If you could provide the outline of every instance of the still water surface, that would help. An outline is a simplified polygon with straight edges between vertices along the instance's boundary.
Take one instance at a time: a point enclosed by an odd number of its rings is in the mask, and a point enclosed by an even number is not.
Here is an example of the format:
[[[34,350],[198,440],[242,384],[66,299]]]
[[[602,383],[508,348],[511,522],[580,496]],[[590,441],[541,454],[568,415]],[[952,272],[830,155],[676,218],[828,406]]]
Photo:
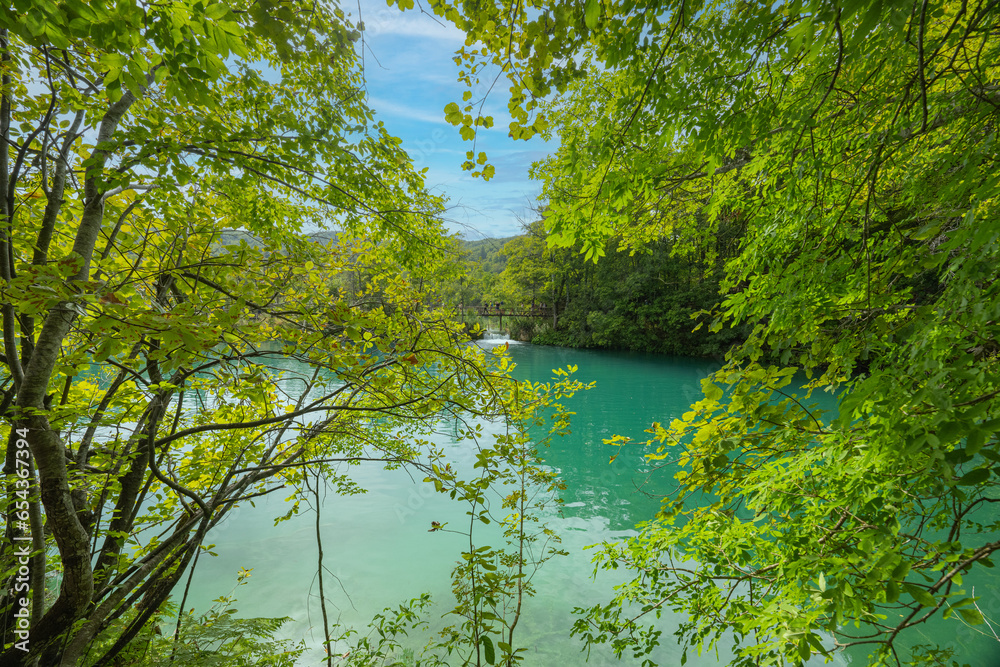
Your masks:
[[[518,377],[546,381],[554,368],[578,365],[577,378],[596,381],[598,387],[573,399],[568,405],[575,413],[571,436],[556,439],[543,457],[558,472],[566,486],[562,511],[549,517],[549,524],[560,536],[568,555],[548,561],[533,581],[538,593],[529,601],[515,638],[529,648],[526,666],[639,664],[627,656],[620,664],[606,647],[594,647],[588,661],[578,640],[569,637],[573,607],[590,606],[609,599],[611,588],[625,576],[594,572],[587,546],[632,535],[634,525],[653,516],[660,505],[656,495],[670,492],[670,472],[653,470],[640,451],[623,449],[612,464],[608,462],[615,450],[601,442],[615,433],[643,439],[643,432],[653,421],[670,422],[700,397],[700,380],[719,366],[716,362],[645,354],[584,351],[510,343]],[[466,510],[404,470],[386,471],[373,465],[352,467],[351,472],[368,493],[348,498],[331,493],[324,503],[321,521],[326,565],[336,578],[324,584],[333,618],[360,630],[382,609],[429,592],[437,603],[428,618],[433,629],[458,620],[438,618],[453,605],[449,573],[468,539],[458,534],[428,531],[432,520],[464,526]],[[217,596],[231,594],[239,568],[254,569],[248,583],[233,592],[240,617],[291,617],[284,634],[318,647],[323,637],[316,583],[315,515],[308,513],[275,526],[273,519],[288,511],[280,497],[241,508],[208,536],[219,556],[200,560],[187,607],[205,610]],[[955,658],[974,667],[993,667],[999,643],[951,619],[920,631],[915,641],[942,640],[959,650]],[[679,621],[667,612],[659,622],[664,645],[652,657],[662,666],[680,665],[680,651],[671,641]],[[468,444],[459,444],[443,427],[439,442],[460,466],[473,460]],[[982,582],[976,592],[991,606],[1000,607],[996,580]],[[689,655],[687,664],[697,667],[724,664],[728,655]],[[863,655],[840,654],[832,665],[866,665]],[[321,653],[313,652],[302,664],[318,664]],[[809,665],[825,664],[817,656]]]

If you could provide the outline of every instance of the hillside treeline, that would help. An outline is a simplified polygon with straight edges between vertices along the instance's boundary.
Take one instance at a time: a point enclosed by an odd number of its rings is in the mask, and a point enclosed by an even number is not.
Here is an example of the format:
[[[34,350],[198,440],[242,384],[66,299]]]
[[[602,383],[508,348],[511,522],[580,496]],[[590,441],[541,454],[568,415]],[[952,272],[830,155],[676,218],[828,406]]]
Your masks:
[[[484,305],[502,303],[505,312],[514,311],[534,316],[505,319],[503,324],[513,337],[539,344],[548,344],[579,348],[616,349],[705,357],[720,357],[734,344],[746,336],[742,330],[728,327],[712,332],[698,314],[715,309],[720,304],[719,285],[725,260],[737,250],[741,229],[734,223],[717,237],[712,248],[682,249],[666,238],[658,239],[639,251],[611,250],[598,263],[589,260],[575,248],[549,248],[542,218],[525,226],[523,235],[507,239],[486,239],[462,244],[468,272],[449,292],[455,308],[463,311],[468,318],[479,313]],[[498,327],[496,316],[483,324]]]

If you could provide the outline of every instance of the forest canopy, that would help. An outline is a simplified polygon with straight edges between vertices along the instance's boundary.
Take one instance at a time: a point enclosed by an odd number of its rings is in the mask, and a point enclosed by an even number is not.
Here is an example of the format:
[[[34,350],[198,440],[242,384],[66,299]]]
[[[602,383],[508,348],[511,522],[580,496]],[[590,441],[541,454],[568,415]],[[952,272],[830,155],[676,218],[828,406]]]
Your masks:
[[[235,508],[276,491],[289,498],[290,516],[328,487],[345,495],[364,491],[350,476],[353,465],[409,466],[441,492],[467,504],[475,521],[501,523],[524,544],[532,539],[530,499],[523,494],[491,508],[482,493],[494,485],[551,485],[521,434],[536,410],[558,411],[548,392],[570,394],[576,386],[565,374],[549,387],[510,380],[508,358],[470,346],[461,326],[433,307],[435,277],[453,270],[452,245],[441,224],[442,200],[426,192],[423,177],[366,103],[355,41],[359,27],[338,8],[309,2],[69,2],[15,2],[0,14],[0,263],[2,335],[0,407],[5,454],[0,574],[9,585],[0,595],[1,665],[154,664],[217,664],[225,649],[272,664],[291,664],[297,651],[263,641],[282,621],[232,621],[223,608],[200,620],[182,612],[189,579],[210,531]],[[450,654],[479,654],[492,635],[507,642],[495,652],[510,655],[515,620],[486,612],[525,592],[525,559],[502,551],[472,542],[470,555],[456,573],[456,585],[473,576],[456,608],[461,628],[444,641]],[[438,419],[456,419],[456,432],[480,448],[474,482],[462,480],[426,437]],[[503,419],[511,429],[488,443],[474,427],[474,419]],[[324,605],[321,635],[329,660],[333,640]],[[322,544],[317,544],[320,599],[323,591]],[[494,571],[487,584],[476,578],[487,565]],[[201,632],[202,650],[186,638]]]
[[[665,503],[633,539],[603,546],[602,563],[634,577],[605,603],[580,611],[575,634],[642,658],[662,640],[655,618],[666,609],[685,615],[677,640],[688,650],[734,645],[734,666],[798,664],[847,646],[870,655],[869,664],[951,663],[958,647],[909,640],[928,619],[948,616],[974,627],[985,622],[970,585],[996,553],[1000,428],[997,120],[1000,7],[988,1],[706,2],[432,0],[429,8],[468,33],[459,76],[471,92],[444,112],[467,139],[493,124],[470,95],[505,77],[511,137],[558,136],[559,148],[533,170],[544,186],[548,250],[575,249],[599,264],[612,243],[625,254],[669,251],[719,275],[720,305],[703,314],[703,327],[747,332],[687,414],[649,427],[649,442],[608,441],[682,466],[664,485]],[[495,482],[514,485],[500,512],[515,543],[532,539],[527,487],[557,483],[538,467],[523,428],[580,384],[514,384],[506,357],[485,357],[436,304],[433,279],[456,271],[440,221],[442,201],[426,192],[422,175],[365,102],[354,42],[363,28],[335,6],[306,2],[39,3],[17,0],[0,17],[0,315],[3,341],[0,398],[5,449],[3,576],[19,584],[0,599],[4,665],[126,662],[195,564],[207,534],[234,506],[286,486],[305,500],[321,480],[343,492],[360,491],[349,475],[352,462],[415,466],[441,491],[469,504],[471,521],[492,520],[482,491]],[[525,553],[470,546],[456,574],[458,627],[440,648],[456,662],[516,662],[514,636],[524,586]],[[510,419],[511,431],[480,451],[480,478],[462,481],[424,438],[431,419],[441,414]],[[795,378],[839,401],[836,414],[822,414],[789,387]],[[326,247],[305,241],[305,227],[338,230]],[[471,158],[466,167],[488,178],[493,166]],[[254,234],[255,243],[233,242],[233,229]],[[289,360],[305,371],[281,375]]]
[[[944,616],[975,627],[985,621],[965,578],[993,565],[996,542],[1000,416],[997,337],[1000,318],[997,127],[1000,116],[1000,9],[995,2],[943,1],[645,2],[618,0],[453,3],[444,0],[431,6],[469,33],[459,80],[507,79],[511,136],[558,135],[559,149],[534,169],[543,182],[549,246],[576,248],[598,262],[609,242],[640,254],[666,238],[677,252],[714,252],[720,229],[738,230],[739,250],[724,261],[720,306],[705,315],[708,328],[744,327],[749,338],[729,354],[724,368],[704,382],[704,396],[681,419],[650,426],[652,458],[676,460],[683,470],[663,488],[679,484],[635,540],[606,546],[605,565],[632,569],[635,579],[608,603],[582,611],[576,630],[587,642],[607,642],[641,657],[662,639],[654,619],[667,607],[688,616],[679,640],[693,650],[735,640],[735,665],[796,664],[845,646],[870,653],[869,664],[950,663],[957,646],[916,645],[908,639],[929,618]],[[805,374],[808,392],[832,392],[838,398],[838,413],[823,415],[787,389],[795,374]],[[471,102],[452,122],[473,129],[491,124]]]

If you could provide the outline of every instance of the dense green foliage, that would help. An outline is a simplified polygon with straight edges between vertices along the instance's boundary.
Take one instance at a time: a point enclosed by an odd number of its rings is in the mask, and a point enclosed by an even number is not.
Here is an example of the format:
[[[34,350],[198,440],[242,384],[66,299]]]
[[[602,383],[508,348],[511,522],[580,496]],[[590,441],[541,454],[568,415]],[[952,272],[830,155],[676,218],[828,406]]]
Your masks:
[[[1000,5],[984,0],[799,0],[791,2],[636,0],[431,1],[430,7],[468,32],[461,78],[472,90],[491,64],[509,79],[513,138],[552,131],[562,145],[534,171],[544,184],[546,241],[532,234],[510,243],[501,277],[463,276],[437,217],[442,208],[398,144],[362,101],[355,26],[339,10],[307,2],[46,3],[17,0],[0,13],[0,296],[5,538],[0,550],[0,575],[29,585],[0,597],[1,665],[112,663],[155,641],[153,625],[198,559],[206,535],[234,506],[287,485],[297,501],[318,501],[321,485],[352,493],[351,464],[409,465],[469,508],[469,546],[455,572],[455,623],[427,660],[511,664],[521,655],[514,638],[531,568],[558,551],[533,520],[556,480],[538,466],[524,432],[580,386],[562,375],[556,384],[514,384],[505,359],[467,346],[434,284],[458,284],[458,304],[490,290],[549,300],[581,343],[647,345],[650,333],[676,326],[719,285],[707,328],[748,333],[682,419],[650,426],[649,458],[676,462],[662,510],[631,540],[605,545],[601,561],[634,577],[607,602],[581,611],[576,633],[643,657],[662,638],[655,619],[666,608],[686,615],[677,640],[692,650],[732,644],[736,666],[797,664],[847,645],[865,649],[872,664],[949,663],[956,647],[918,646],[910,638],[928,619],[949,617],[974,626],[985,622],[968,583],[994,563],[1000,494],[1000,244],[997,127],[1000,116]],[[426,441],[436,418],[467,415],[509,420],[511,430],[488,444],[467,424],[461,434],[481,447],[474,476],[463,480]],[[221,617],[209,625],[218,643],[190,659],[213,662],[213,651],[284,651],[268,641],[241,643],[237,632],[270,632],[278,620],[233,627]],[[470,93],[444,111],[467,139],[494,120],[478,114]],[[809,377],[807,391],[836,393],[839,414],[822,415],[787,389],[797,372]],[[501,521],[508,546],[477,544],[471,525]],[[303,241],[299,232],[306,223],[341,232],[328,247]],[[359,658],[389,662],[392,647],[374,639],[359,642]],[[406,607],[375,621],[402,629],[412,618]],[[470,153],[466,166],[487,179],[494,167]],[[251,232],[260,243],[226,243],[235,228]],[[184,615],[170,650],[184,650]],[[287,360],[310,371],[282,378]],[[335,641],[323,606],[325,644]],[[653,290],[663,280],[684,289]]]
[[[0,413],[5,454],[0,510],[5,517],[0,556],[0,665],[163,664],[165,651],[186,664],[288,664],[287,646],[265,638],[281,621],[231,621],[224,612],[197,622],[184,612],[171,633],[164,612],[171,602],[185,610],[186,589],[210,531],[236,507],[277,491],[292,501],[290,513],[338,509],[318,502],[324,492],[362,493],[350,474],[356,465],[408,466],[470,510],[471,524],[499,522],[512,546],[483,545],[468,527],[468,551],[456,573],[456,628],[445,649],[459,660],[478,662],[486,645],[509,661],[518,651],[514,631],[529,584],[518,574],[551,555],[549,536],[531,521],[538,498],[524,489],[553,484],[552,475],[539,469],[525,432],[539,410],[559,412],[551,397],[578,387],[565,376],[548,386],[514,382],[508,375],[508,358],[473,347],[439,304],[433,278],[457,271],[439,217],[443,202],[424,191],[423,177],[365,103],[354,26],[339,9],[307,2],[17,2],[0,11],[0,298]],[[439,419],[456,419],[456,433],[479,450],[479,465],[466,480],[427,439]],[[320,609],[317,634],[330,650],[334,625],[326,613],[322,537],[316,528],[316,567]],[[483,438],[475,419],[505,420],[511,429],[497,438]],[[327,231],[308,239],[301,232],[309,225]]]
[[[233,589],[230,594],[217,599],[209,610],[196,616],[193,612],[180,613],[176,606],[168,603],[162,606],[152,622],[147,624],[114,660],[112,664],[148,667],[179,665],[254,667],[293,667],[306,650],[304,642],[273,638],[290,618],[238,618]],[[120,634],[134,619],[137,611],[131,610],[111,624],[91,643],[82,659],[82,665],[97,665]],[[251,571],[241,570],[238,575],[237,586],[245,584]]]
[[[661,639],[654,618],[667,607],[688,615],[678,639],[691,650],[734,641],[737,665],[797,664],[845,645],[867,650],[870,663],[949,662],[958,646],[915,646],[922,622],[945,616],[974,626],[984,622],[966,578],[978,576],[1000,548],[995,502],[1000,501],[1000,371],[997,342],[1000,318],[997,127],[1000,120],[1000,5],[987,1],[817,0],[769,3],[612,0],[452,3],[445,0],[432,6],[469,32],[461,76],[471,85],[492,65],[501,67],[510,84],[514,138],[552,130],[563,142],[543,169],[550,243],[601,261],[613,237],[638,250],[665,237],[681,248],[710,252],[725,225],[741,219],[746,227],[719,287],[724,297],[709,326],[749,326],[749,338],[704,385],[705,397],[679,420],[651,426],[653,459],[673,459],[681,470],[662,487],[669,497],[637,538],[605,548],[605,565],[632,569],[634,580],[606,604],[582,611],[577,630],[588,642],[606,642],[642,656]],[[837,391],[839,415],[824,418],[785,390],[796,372],[810,377],[808,391]],[[492,120],[475,117],[471,106],[449,117],[469,133]]]

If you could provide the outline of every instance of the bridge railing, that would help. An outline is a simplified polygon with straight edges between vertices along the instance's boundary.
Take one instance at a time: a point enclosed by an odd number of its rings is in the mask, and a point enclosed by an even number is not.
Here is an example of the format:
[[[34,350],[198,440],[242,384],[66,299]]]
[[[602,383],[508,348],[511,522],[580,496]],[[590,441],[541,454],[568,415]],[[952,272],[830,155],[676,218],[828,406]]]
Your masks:
[[[547,317],[551,316],[551,309],[547,307],[523,308],[520,309],[516,308],[506,308],[488,307],[484,306],[476,310],[479,316],[519,317]]]

